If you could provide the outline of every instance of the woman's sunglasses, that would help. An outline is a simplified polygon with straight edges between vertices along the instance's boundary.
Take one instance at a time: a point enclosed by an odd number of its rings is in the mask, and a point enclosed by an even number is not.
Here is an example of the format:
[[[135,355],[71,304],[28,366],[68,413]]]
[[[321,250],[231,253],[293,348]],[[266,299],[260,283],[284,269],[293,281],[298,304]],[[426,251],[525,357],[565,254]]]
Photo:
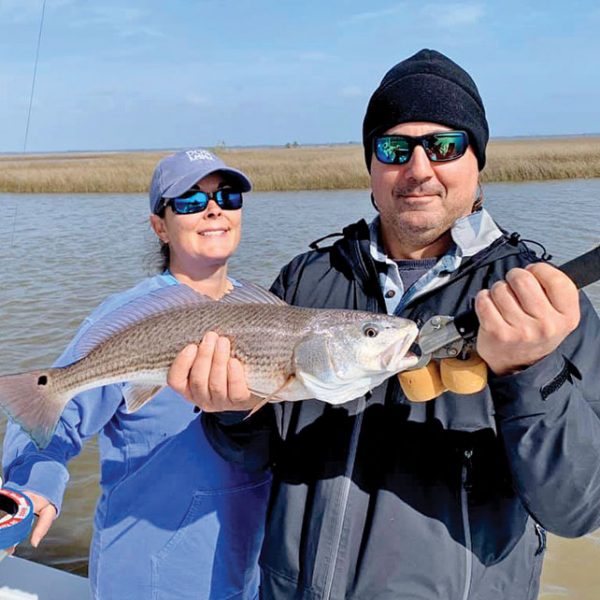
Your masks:
[[[464,155],[468,147],[469,143],[467,131],[446,131],[420,136],[396,135],[387,135],[379,136],[374,139],[374,150],[377,160],[385,164],[404,164],[409,161],[416,146],[421,146],[431,162],[443,162],[455,160]]]
[[[228,189],[218,190],[212,193],[207,193],[196,189],[192,189],[177,198],[165,199],[164,207],[171,206],[174,213],[179,214],[192,214],[204,211],[207,207],[210,200],[214,200],[221,209],[226,210],[237,210],[242,208],[243,202],[243,197],[241,192],[236,192]]]

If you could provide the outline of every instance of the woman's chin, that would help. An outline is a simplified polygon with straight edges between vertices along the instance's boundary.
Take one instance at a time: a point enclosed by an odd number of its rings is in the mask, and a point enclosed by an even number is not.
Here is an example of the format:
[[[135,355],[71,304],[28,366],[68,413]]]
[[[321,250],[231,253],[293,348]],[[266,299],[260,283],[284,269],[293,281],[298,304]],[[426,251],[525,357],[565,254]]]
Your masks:
[[[223,257],[227,257],[231,256],[239,244],[239,239],[235,239],[231,232],[229,232],[223,236],[207,237],[199,237],[196,244],[196,247],[199,252],[214,257],[218,256]]]
[[[235,249],[228,245],[227,247],[210,247],[202,248],[198,253],[198,260],[202,260],[212,262],[221,262],[226,263],[227,261],[232,255]]]

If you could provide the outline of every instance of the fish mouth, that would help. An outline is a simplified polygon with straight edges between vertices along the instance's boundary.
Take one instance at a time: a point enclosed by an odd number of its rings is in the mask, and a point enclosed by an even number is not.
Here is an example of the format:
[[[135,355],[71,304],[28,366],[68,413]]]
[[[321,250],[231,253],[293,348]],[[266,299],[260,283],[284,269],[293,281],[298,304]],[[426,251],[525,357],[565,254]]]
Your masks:
[[[382,364],[386,370],[396,372],[410,368],[418,363],[419,357],[413,352],[410,349],[418,333],[418,330],[413,333],[405,335],[403,338],[395,342],[391,345],[382,353],[381,360]]]

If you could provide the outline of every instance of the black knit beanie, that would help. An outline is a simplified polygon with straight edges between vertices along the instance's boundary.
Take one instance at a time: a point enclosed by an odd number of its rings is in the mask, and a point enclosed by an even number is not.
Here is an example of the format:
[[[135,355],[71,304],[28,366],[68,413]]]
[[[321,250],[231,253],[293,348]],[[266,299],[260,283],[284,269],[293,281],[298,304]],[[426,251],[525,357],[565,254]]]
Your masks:
[[[401,123],[421,121],[437,123],[450,127],[467,131],[471,146],[478,160],[479,170],[484,168],[486,160],[485,153],[489,132],[483,104],[474,81],[459,65],[435,50],[424,49],[409,58],[397,64],[388,71],[370,99],[363,124],[363,145],[368,170],[370,171],[374,137]]]

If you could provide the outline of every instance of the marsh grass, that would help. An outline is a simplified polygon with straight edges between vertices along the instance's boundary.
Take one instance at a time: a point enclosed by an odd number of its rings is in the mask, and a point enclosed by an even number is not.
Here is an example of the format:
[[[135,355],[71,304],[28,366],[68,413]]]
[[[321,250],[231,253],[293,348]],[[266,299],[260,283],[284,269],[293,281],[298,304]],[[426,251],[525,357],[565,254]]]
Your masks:
[[[170,152],[139,152],[122,153],[78,153],[27,155],[8,155],[0,157],[0,192],[35,193],[69,192],[80,193],[123,193],[146,192],[153,169],[157,162]],[[364,163],[362,146],[355,144],[330,146],[303,146],[251,149],[247,148],[229,149],[220,148],[216,151],[227,163],[244,171],[251,177],[256,191],[327,189],[363,189],[369,187],[369,178]],[[482,177],[483,182],[514,182],[538,180],[600,177],[600,137],[581,136],[577,137],[501,140],[492,140],[488,147],[487,164]]]
[[[488,147],[486,168],[483,173],[483,182],[513,182],[557,179],[596,178],[600,177],[600,136],[580,136],[572,137],[507,140],[493,140]]]

